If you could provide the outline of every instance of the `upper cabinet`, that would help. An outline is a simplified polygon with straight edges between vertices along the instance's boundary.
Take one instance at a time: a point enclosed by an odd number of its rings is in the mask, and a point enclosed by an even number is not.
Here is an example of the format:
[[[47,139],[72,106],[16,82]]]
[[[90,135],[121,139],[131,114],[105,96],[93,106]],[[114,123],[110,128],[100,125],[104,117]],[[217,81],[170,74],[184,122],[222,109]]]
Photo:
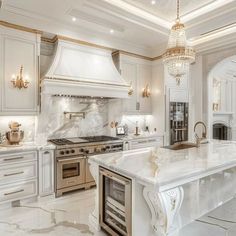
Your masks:
[[[2,26],[0,26],[0,96],[0,115],[35,115],[38,111],[38,96],[39,64],[40,42],[40,35],[35,32],[27,32]],[[17,77],[19,80],[22,74],[22,80],[17,81]]]
[[[122,76],[130,86],[133,91],[129,98],[123,100],[123,110],[124,114],[137,115],[143,115],[152,114],[152,104],[151,95],[148,97],[143,94],[144,89],[146,88],[148,92],[151,92],[152,72],[152,66],[151,61],[146,60],[137,58],[130,56],[124,55],[121,53],[117,53],[113,55],[113,57],[115,63]]]

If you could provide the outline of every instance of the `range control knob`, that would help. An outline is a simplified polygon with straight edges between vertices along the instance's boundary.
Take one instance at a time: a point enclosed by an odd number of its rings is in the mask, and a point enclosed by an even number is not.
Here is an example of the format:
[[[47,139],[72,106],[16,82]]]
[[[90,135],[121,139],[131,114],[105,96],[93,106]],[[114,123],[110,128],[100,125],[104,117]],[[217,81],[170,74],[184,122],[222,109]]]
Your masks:
[[[64,151],[60,151],[60,155],[64,155]]]
[[[85,151],[82,147],[80,150],[80,152],[84,152]]]
[[[66,154],[69,154],[71,152],[68,150],[66,150]]]
[[[75,153],[75,150],[73,149],[72,148],[71,153]]]
[[[88,154],[89,154],[89,150],[85,150],[85,153]]]

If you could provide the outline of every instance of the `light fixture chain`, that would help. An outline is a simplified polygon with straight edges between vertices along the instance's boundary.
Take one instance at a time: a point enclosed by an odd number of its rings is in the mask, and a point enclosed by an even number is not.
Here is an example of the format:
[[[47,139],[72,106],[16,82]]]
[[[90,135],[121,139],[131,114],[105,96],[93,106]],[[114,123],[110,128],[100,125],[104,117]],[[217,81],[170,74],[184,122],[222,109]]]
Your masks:
[[[177,20],[180,20],[179,9],[180,9],[180,5],[179,0],[177,0]]]

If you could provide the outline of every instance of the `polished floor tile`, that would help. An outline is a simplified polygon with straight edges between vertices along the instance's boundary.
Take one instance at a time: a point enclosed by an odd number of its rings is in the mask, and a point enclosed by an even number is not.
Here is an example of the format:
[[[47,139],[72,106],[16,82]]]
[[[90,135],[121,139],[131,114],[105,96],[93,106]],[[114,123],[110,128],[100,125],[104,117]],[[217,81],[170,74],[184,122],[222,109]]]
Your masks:
[[[94,189],[90,190],[82,191],[65,195],[63,197],[55,199],[54,197],[45,197],[34,203],[22,204],[13,208],[2,210],[0,212],[0,235],[9,236],[29,236],[33,235],[36,236],[40,235],[59,236],[65,235],[70,236],[87,236],[91,235],[98,236],[105,236],[106,234],[102,232],[95,232],[89,224],[88,219],[90,213],[94,208]]]
[[[106,232],[96,232],[89,223],[89,214],[94,210],[94,205],[95,189],[84,191],[79,191],[65,195],[56,199],[52,196],[41,198],[36,202],[18,205],[12,208],[4,209],[0,209],[0,236],[7,236],[58,236],[106,236]],[[236,199],[234,199],[223,205],[183,228],[180,232],[178,236],[236,236]],[[143,236],[141,235],[134,235],[137,236]]]

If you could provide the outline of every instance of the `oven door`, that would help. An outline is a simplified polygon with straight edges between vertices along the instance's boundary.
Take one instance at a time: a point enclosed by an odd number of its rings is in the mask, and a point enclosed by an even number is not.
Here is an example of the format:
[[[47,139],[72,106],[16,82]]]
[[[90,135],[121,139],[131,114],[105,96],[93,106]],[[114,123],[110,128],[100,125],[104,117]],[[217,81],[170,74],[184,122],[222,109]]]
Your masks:
[[[75,157],[59,158],[57,160],[57,189],[59,189],[77,185],[86,183],[85,182],[85,166],[86,162],[85,156],[73,156]]]

